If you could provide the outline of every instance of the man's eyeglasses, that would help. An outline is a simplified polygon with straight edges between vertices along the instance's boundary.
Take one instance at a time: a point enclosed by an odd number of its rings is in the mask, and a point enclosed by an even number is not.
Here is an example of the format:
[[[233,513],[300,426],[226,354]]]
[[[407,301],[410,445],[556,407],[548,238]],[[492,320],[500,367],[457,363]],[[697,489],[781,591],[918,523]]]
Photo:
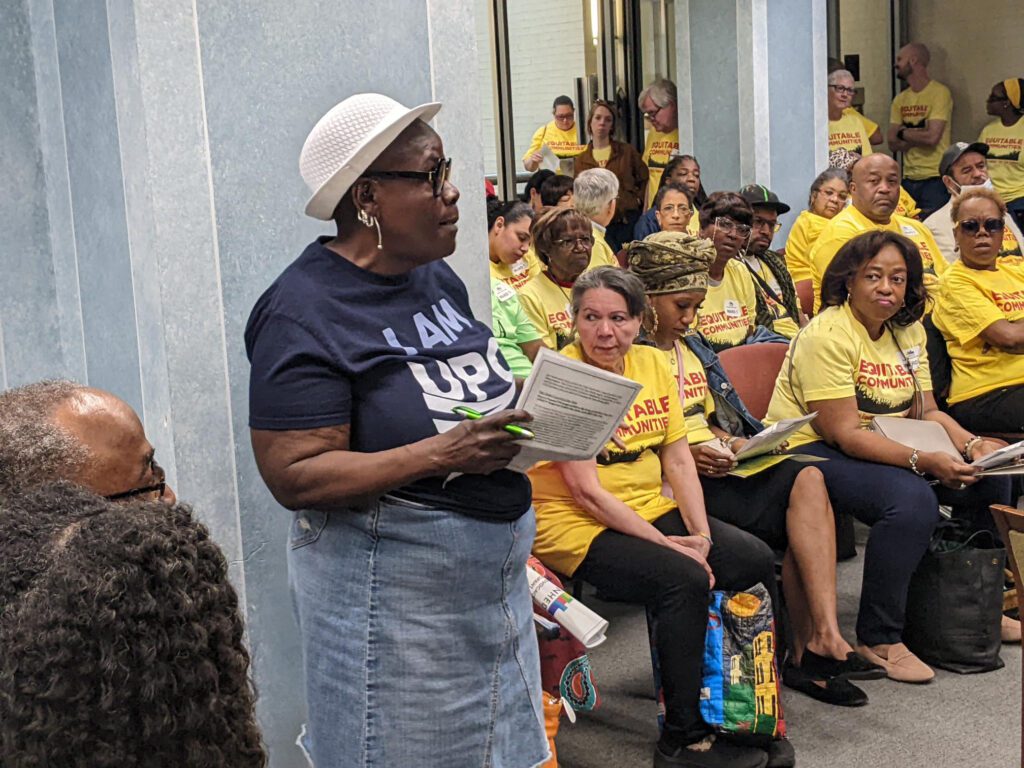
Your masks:
[[[655,110],[648,112],[642,112],[643,116],[649,120],[653,120],[667,105],[660,105]]]
[[[433,170],[429,171],[368,171],[361,175],[367,178],[388,178],[421,179],[431,183],[434,197],[439,197],[443,190],[444,184],[450,179],[452,162],[451,158],[441,157]]]
[[[717,217],[714,222],[716,228],[720,231],[727,234],[735,232],[742,238],[748,237],[752,231],[749,225],[739,223],[727,217]]]
[[[852,95],[856,93],[856,89],[847,86],[837,85],[830,85],[827,87],[834,89],[838,93],[844,95]]]
[[[777,222],[773,222],[755,217],[753,220],[753,228],[755,229],[770,228],[773,233],[778,233],[782,227],[781,223]]]
[[[555,244],[563,248],[574,248],[581,245],[584,248],[591,248],[594,242],[593,238],[584,236],[585,237],[575,237],[559,238],[554,241]]]
[[[106,496],[107,500],[114,501],[129,500],[139,498],[150,501],[156,501],[164,497],[166,486],[166,476],[163,468],[154,461],[152,464],[154,475],[159,479],[157,483],[123,492]]]
[[[1005,225],[1004,220],[999,218],[990,218],[982,222],[975,219],[967,219],[959,222],[957,225],[964,233],[971,235],[977,235],[983,227],[986,232],[992,235],[1003,232]]]

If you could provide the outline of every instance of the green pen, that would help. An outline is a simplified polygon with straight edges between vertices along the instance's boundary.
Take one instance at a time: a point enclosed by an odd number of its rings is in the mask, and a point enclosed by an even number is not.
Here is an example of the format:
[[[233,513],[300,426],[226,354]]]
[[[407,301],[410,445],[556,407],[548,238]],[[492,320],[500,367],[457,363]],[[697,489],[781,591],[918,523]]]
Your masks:
[[[522,426],[509,424],[503,427],[506,431],[518,437],[525,439],[532,439],[536,436],[532,431]],[[452,408],[453,413],[460,415],[470,420],[478,420],[485,416],[479,412],[466,406],[457,406]]]

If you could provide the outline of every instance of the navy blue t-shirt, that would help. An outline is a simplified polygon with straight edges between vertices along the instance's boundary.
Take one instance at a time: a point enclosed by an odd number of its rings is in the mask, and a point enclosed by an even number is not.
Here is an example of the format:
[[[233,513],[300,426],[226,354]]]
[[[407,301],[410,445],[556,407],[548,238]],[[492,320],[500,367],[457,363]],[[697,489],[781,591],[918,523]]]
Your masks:
[[[250,427],[265,430],[298,430],[347,424],[351,425],[350,449],[361,452],[378,452],[418,441],[453,428],[461,419],[450,410],[461,403],[485,413],[515,406],[515,382],[489,329],[473,317],[464,285],[448,265],[438,260],[399,276],[383,276],[364,270],[323,246],[331,239],[327,236],[309,245],[257,301],[244,332],[250,367]],[[443,486],[445,477],[427,477],[390,492],[397,497],[481,518],[515,520],[529,508],[531,491],[528,479],[520,473],[504,470],[487,475],[462,475]]]

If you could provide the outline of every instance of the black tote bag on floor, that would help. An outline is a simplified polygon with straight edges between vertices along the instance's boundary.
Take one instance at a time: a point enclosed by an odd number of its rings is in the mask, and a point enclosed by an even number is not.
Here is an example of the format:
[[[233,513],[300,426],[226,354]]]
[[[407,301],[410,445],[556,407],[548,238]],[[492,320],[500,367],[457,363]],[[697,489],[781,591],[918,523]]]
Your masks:
[[[967,536],[958,526],[940,526],[912,578],[908,594],[906,620],[903,636],[905,644],[924,661],[933,666],[963,674],[991,671],[1002,668],[1005,664],[1000,657],[1003,582],[1006,554],[989,531],[979,531]]]

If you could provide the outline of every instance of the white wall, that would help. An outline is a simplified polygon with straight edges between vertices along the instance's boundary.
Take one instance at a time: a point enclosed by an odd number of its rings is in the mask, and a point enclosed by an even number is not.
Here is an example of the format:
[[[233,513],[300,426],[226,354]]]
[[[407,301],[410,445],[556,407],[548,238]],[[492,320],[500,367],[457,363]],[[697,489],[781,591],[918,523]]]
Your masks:
[[[952,140],[974,140],[983,126],[992,119],[985,114],[985,100],[994,83],[1009,77],[1024,77],[1024,2],[1020,0],[913,0],[909,4],[909,28],[911,39],[919,40],[928,45],[932,55],[931,75],[949,86],[954,100]]]
[[[517,0],[510,4],[509,35],[514,140],[517,171],[524,171],[519,160],[525,152],[536,128],[551,120],[553,98],[563,94],[574,98],[574,80],[586,73],[585,45],[590,33],[584,28],[584,3],[589,0]],[[485,171],[493,174],[497,167],[495,141],[493,88],[490,57],[491,43],[486,0],[475,0],[478,60],[477,75],[481,97],[480,111],[483,135]]]
[[[864,114],[879,124],[884,134],[889,122],[889,110],[891,102],[892,62],[890,47],[890,21],[889,0],[840,0],[840,41],[841,55],[860,54],[860,78],[856,84],[865,89]]]

